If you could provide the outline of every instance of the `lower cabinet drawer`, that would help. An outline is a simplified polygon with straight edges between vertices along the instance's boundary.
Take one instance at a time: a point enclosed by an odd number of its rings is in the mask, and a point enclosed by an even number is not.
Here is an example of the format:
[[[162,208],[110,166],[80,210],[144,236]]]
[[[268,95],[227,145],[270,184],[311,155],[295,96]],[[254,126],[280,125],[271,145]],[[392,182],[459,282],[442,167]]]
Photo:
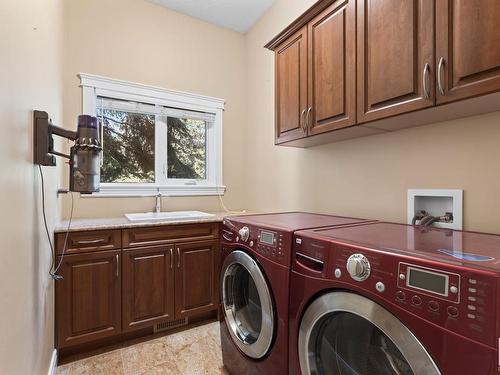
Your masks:
[[[121,230],[99,230],[95,231],[70,232],[68,235],[65,252],[65,254],[72,254],[117,249],[121,248]],[[65,244],[66,233],[56,233],[55,240],[57,255],[62,255]]]
[[[85,254],[68,255],[63,258],[59,272],[63,279],[56,282],[56,339],[58,349],[94,341],[119,334],[121,330],[121,250]],[[57,257],[59,262],[62,257]]]
[[[163,226],[154,227],[136,228],[124,229],[122,232],[122,242],[124,248],[144,246],[148,246],[166,244],[172,244],[176,242],[211,240],[219,238],[219,223],[202,223],[200,224],[187,224]]]

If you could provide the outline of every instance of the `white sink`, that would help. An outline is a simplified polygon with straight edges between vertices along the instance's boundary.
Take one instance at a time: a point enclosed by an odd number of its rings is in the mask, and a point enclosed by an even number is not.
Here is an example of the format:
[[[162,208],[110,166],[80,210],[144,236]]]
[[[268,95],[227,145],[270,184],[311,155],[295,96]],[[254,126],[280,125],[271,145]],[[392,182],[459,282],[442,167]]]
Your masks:
[[[143,221],[166,221],[183,220],[187,220],[203,218],[214,216],[213,214],[197,211],[172,211],[170,212],[165,212],[155,213],[157,212],[137,213],[125,214],[125,216],[128,220],[132,222]]]

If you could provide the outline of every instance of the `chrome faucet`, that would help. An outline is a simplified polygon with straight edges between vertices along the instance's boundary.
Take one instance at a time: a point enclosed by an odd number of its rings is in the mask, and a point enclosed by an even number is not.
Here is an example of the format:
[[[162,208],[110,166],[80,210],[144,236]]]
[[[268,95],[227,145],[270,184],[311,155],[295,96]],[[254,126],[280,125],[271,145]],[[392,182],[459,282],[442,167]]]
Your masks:
[[[155,205],[155,209],[154,212],[156,213],[160,213],[161,211],[161,206],[162,200],[161,202],[162,195],[159,188],[157,190]]]

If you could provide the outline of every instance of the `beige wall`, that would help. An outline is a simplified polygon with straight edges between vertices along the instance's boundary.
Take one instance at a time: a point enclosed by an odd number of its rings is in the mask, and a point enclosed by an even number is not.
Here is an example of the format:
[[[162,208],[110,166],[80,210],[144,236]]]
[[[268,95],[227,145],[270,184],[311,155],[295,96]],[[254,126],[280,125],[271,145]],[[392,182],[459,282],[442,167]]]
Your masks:
[[[277,0],[275,4],[247,35],[248,95],[248,107],[247,174],[251,188],[248,192],[248,207],[254,210],[272,211],[297,209],[404,222],[406,218],[406,196],[408,188],[451,188],[464,189],[464,229],[500,233],[500,200],[496,195],[500,190],[500,178],[498,164],[500,157],[500,112],[473,117],[396,132],[325,145],[308,149],[295,149],[273,146],[274,98],[274,54],[264,49],[263,45],[309,7],[315,1],[295,0]]]
[[[123,0],[119,2],[112,0],[66,0],[65,21],[64,118],[66,124],[75,127],[76,116],[81,112],[81,90],[77,76],[79,72],[89,73],[177,90],[186,91],[226,99],[224,118],[224,183],[229,187],[224,199],[228,208],[242,207],[245,187],[243,170],[239,166],[244,163],[244,139],[246,119],[246,74],[245,39],[243,35],[188,17],[146,1],[138,0]],[[145,198],[87,198],[75,200],[75,217],[101,217],[121,215],[126,212],[151,211],[154,205],[153,197]],[[171,198],[164,198],[164,209],[199,209],[213,211],[221,211],[218,197]],[[64,215],[68,215],[68,203]]]
[[[53,302],[54,284],[48,275],[51,259],[46,237],[43,231],[38,168],[32,164],[32,109],[40,109],[48,111],[56,123],[62,120],[61,72],[62,0],[3,0],[0,9],[0,49],[1,53],[0,84],[0,124],[2,132],[0,139],[0,183],[2,187],[0,202],[2,217],[0,224],[2,240],[0,270],[0,304],[1,308],[0,331],[0,373],[12,375],[47,374],[53,347]],[[59,216],[55,192],[59,179],[59,169],[47,166],[44,170],[46,179],[48,223],[51,228]]]
[[[493,198],[500,187],[500,180],[495,172],[500,150],[495,143],[500,135],[500,112],[459,120],[305,149],[278,147],[273,146],[274,118],[274,55],[262,46],[310,6],[315,0],[277,0],[275,4],[246,36],[222,29],[144,1],[123,0],[118,8],[113,0],[67,0],[65,13],[64,121],[72,126],[77,115],[81,110],[81,91],[76,73],[86,72],[148,84],[225,98],[227,102],[224,129],[224,176],[228,191],[225,198],[228,207],[262,211],[289,210],[297,209],[405,222],[406,213],[406,194],[408,188],[464,188],[464,221],[466,229],[500,233],[500,221],[495,213],[500,210],[500,200]],[[117,216],[127,212],[152,210],[153,198],[87,198],[76,200],[75,217]],[[165,209],[221,210],[217,197],[197,197],[193,198],[164,198]],[[66,203],[65,217],[69,211]]]

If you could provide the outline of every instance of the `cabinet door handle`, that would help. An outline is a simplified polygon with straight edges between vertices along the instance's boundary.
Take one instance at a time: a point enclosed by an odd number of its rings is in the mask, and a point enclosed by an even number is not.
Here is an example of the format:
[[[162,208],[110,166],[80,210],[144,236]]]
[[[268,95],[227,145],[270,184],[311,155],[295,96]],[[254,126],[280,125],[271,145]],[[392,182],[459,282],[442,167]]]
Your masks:
[[[445,62],[444,57],[441,57],[438,64],[438,88],[441,95],[444,96],[445,94],[444,85],[443,87],[442,78],[442,73],[444,66]]]
[[[302,110],[300,117],[300,124],[299,124],[301,128],[305,131],[306,130],[305,121],[304,114],[305,116],[306,110],[305,108],[304,110]]]
[[[89,245],[96,244],[105,243],[106,240],[104,239],[97,239],[95,240],[79,240],[75,241],[77,245]]]
[[[428,99],[430,98],[430,94],[428,86],[429,75],[430,67],[430,66],[427,62],[424,67],[422,81],[423,89],[423,93],[424,99]]]
[[[171,248],[169,249],[170,253],[170,268],[173,269],[173,249]]]
[[[175,249],[177,250],[177,256],[178,260],[177,264],[177,268],[180,268],[181,259],[180,256],[180,250],[179,248]]]
[[[309,128],[310,126],[310,116],[312,109],[312,107],[309,107],[307,111],[306,120],[306,128]]]
[[[119,256],[117,253],[115,258],[116,262],[116,277],[119,277]]]

